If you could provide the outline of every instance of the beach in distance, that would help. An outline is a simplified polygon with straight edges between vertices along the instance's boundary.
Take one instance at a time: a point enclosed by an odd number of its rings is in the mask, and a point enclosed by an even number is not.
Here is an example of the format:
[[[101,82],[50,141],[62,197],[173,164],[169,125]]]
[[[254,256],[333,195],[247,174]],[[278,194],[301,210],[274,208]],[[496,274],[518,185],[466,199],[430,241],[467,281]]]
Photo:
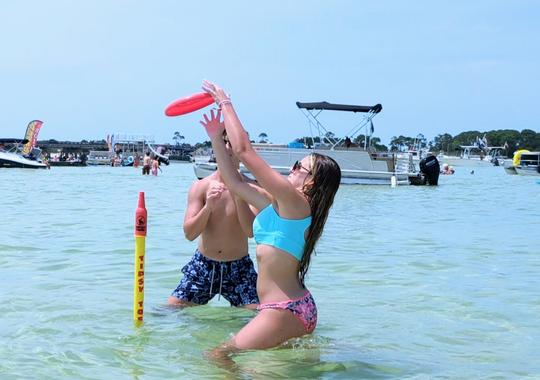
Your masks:
[[[538,378],[540,371],[537,350],[540,333],[538,290],[540,286],[540,185],[536,177],[506,175],[502,167],[489,166],[473,168],[457,167],[454,175],[439,177],[439,186],[381,186],[341,185],[323,235],[316,249],[306,283],[318,304],[319,322],[314,333],[280,349],[244,352],[235,357],[239,378],[396,379],[421,379]],[[185,240],[182,225],[189,186],[196,180],[192,164],[172,162],[157,176],[141,176],[140,168],[100,166],[92,167],[55,167],[50,170],[0,169],[0,206],[3,218],[0,246],[0,273],[5,289],[0,294],[0,378],[117,378],[121,379],[222,378],[225,370],[209,364],[202,354],[235,333],[253,317],[253,312],[229,307],[226,300],[214,298],[207,306],[178,310],[165,307],[168,296],[178,283],[181,268],[196,249],[196,243]],[[132,326],[134,240],[133,225],[139,191],[145,192],[148,221],[145,276],[145,323],[139,328]],[[250,238],[250,255],[255,259],[255,244]]]

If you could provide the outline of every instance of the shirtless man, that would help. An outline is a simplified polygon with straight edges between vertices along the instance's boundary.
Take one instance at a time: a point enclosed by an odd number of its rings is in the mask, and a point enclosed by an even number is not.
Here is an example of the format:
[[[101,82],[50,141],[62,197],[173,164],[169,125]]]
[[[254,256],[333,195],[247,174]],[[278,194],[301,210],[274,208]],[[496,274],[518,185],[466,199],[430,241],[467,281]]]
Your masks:
[[[149,152],[146,152],[145,157],[144,155],[143,163],[142,174],[145,175],[149,175],[150,173],[150,168],[151,160]]]
[[[229,301],[231,305],[255,309],[258,303],[256,287],[257,277],[252,260],[248,254],[248,236],[252,236],[252,225],[254,214],[246,203],[237,198],[226,189],[221,178],[219,169],[211,175],[194,183],[189,190],[187,207],[183,227],[186,238],[191,241],[200,236],[194,256],[181,270],[184,275],[177,287],[168,299],[168,304],[176,306],[188,306],[203,305],[209,302],[215,295],[219,294]]]

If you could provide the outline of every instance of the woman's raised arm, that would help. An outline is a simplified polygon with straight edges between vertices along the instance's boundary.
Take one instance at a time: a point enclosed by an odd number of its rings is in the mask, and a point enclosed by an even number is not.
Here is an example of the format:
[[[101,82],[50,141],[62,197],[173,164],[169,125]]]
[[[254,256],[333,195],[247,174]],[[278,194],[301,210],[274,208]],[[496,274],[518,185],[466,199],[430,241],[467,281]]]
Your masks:
[[[227,151],[223,135],[224,127],[220,119],[221,114],[218,109],[217,116],[212,109],[209,116],[204,114],[204,120],[200,122],[205,128],[211,140],[214,153],[216,157],[218,168],[222,178],[229,190],[236,194],[248,203],[259,209],[264,208],[270,201],[267,197],[252,187],[243,180],[232,160],[231,153]]]
[[[228,137],[235,155],[248,169],[253,175],[264,189],[277,199],[285,202],[290,201],[294,202],[300,196],[295,188],[282,176],[268,165],[255,151],[252,146],[248,136],[241,123],[228,96],[226,95],[225,91],[218,86],[208,81],[203,81],[203,89],[211,95],[212,95],[224,117],[224,122]]]

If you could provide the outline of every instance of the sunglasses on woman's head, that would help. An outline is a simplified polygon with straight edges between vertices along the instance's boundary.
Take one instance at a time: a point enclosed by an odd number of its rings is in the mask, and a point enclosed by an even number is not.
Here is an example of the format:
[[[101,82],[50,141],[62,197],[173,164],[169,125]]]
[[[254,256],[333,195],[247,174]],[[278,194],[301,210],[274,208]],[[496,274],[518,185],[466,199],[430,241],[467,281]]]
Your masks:
[[[307,174],[311,175],[312,173],[313,172],[309,169],[302,166],[301,162],[297,160],[293,165],[292,167],[292,171],[294,171],[302,169],[306,171],[307,173]]]

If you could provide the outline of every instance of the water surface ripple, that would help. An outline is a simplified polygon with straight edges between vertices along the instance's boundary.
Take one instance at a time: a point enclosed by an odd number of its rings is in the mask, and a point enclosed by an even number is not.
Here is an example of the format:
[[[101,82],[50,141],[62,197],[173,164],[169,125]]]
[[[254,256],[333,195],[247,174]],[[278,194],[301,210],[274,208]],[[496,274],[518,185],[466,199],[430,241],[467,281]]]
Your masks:
[[[441,178],[439,187],[395,187],[343,186],[339,192],[311,268],[307,282],[319,307],[319,324],[314,335],[294,341],[289,348],[244,353],[236,357],[239,378],[402,379],[540,378],[540,364],[536,349],[540,336],[540,185],[532,178],[506,175],[501,167],[475,168],[475,175],[460,167],[455,175]],[[185,240],[181,229],[188,187],[194,179],[191,164],[172,164],[158,177],[143,177],[134,168],[54,168],[50,171],[0,170],[0,204],[3,216],[0,244],[0,276],[4,288],[0,295],[0,378],[126,378],[157,379],[184,376],[191,378],[223,378],[224,372],[206,362],[202,353],[227,338],[252,318],[252,312],[230,308],[224,300],[214,299],[208,306],[174,311],[162,306],[180,278],[179,270],[192,254],[196,244]],[[137,330],[131,324],[134,207],[140,190],[145,191],[149,220],[146,270],[145,325]]]

